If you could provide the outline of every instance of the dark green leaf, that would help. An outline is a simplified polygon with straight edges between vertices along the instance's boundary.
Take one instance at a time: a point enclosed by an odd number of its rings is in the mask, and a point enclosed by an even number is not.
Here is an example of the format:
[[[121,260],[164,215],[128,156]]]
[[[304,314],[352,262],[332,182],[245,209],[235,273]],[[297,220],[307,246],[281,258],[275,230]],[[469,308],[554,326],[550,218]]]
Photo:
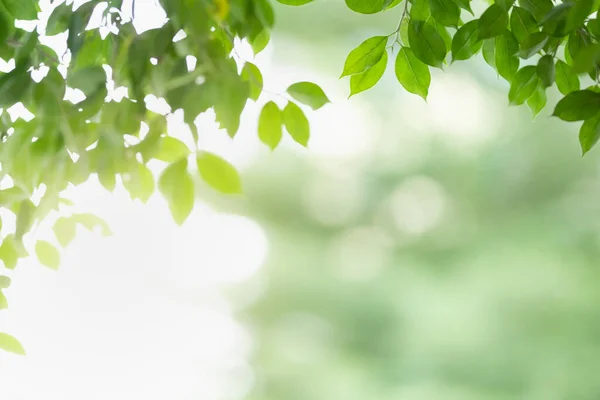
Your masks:
[[[589,118],[585,120],[583,124],[580,129],[579,135],[579,139],[582,151],[582,155],[584,155],[593,148],[600,138],[600,112],[597,112],[596,114]]]
[[[431,14],[436,21],[445,26],[456,27],[458,23],[460,16],[460,10],[458,6],[451,0],[429,0],[429,5]]]
[[[538,62],[536,70],[537,74],[540,79],[543,86],[548,87],[553,85],[555,80],[555,69],[554,60],[551,55],[547,54],[540,58]]]
[[[565,31],[568,32],[572,31],[582,26],[587,17],[592,13],[594,4],[594,0],[578,0],[573,2],[573,5],[570,9],[567,16],[566,23]]]
[[[447,51],[446,45],[443,39],[438,32],[435,27],[425,22],[412,20],[409,24],[409,41],[414,55],[425,64],[436,67],[441,67],[446,55]]]
[[[464,60],[468,59],[478,52],[482,45],[482,41],[478,39],[479,27],[478,21],[470,21],[457,30],[454,36],[452,43],[452,60]]]
[[[470,0],[453,0],[459,7],[467,11],[472,14],[473,14],[470,3]]]
[[[520,6],[528,11],[535,17],[537,21],[541,21],[548,12],[553,8],[553,4],[551,0],[517,0]]]
[[[510,17],[510,27],[512,32],[518,41],[519,42],[523,42],[523,40],[531,34],[537,32],[538,28],[537,23],[531,13],[525,9],[520,7],[513,7]]]
[[[539,79],[536,73],[536,66],[525,66],[518,71],[511,83],[511,86],[509,92],[509,103],[515,105],[522,105],[534,93],[539,83]]]
[[[590,90],[578,90],[570,93],[560,100],[554,109],[553,116],[556,116],[565,121],[575,121],[586,120],[594,116],[600,111],[600,93]]]
[[[495,37],[503,33],[507,27],[509,17],[507,12],[503,8],[496,4],[493,4],[486,9],[479,19],[479,39],[485,39]]]
[[[548,40],[548,35],[544,32],[536,32],[531,34],[524,39],[521,44],[521,49],[519,53],[519,56],[524,59],[527,59],[542,50],[542,49],[546,44]]]
[[[576,91],[580,89],[580,84],[578,76],[574,72],[570,66],[561,60],[557,60],[555,68],[555,78],[557,86],[560,92],[564,95],[566,95],[571,92]]]

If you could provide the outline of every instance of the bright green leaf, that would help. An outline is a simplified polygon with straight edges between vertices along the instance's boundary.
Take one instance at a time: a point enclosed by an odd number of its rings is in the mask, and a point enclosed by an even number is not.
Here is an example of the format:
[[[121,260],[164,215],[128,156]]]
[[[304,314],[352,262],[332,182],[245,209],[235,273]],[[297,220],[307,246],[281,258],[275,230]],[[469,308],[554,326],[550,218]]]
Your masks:
[[[543,32],[535,32],[526,37],[521,44],[521,49],[519,53],[519,56],[524,59],[527,59],[542,50],[542,49],[546,44],[548,40],[548,35]]]
[[[374,65],[379,62],[385,52],[388,36],[376,36],[368,39],[363,42],[349,53],[346,59],[343,71],[341,77],[362,73],[363,72]]]
[[[509,103],[515,105],[522,105],[534,93],[539,83],[539,79],[536,73],[536,66],[525,66],[518,71],[511,83],[511,86],[509,92]]]
[[[425,64],[436,67],[441,67],[447,52],[446,44],[435,27],[428,23],[421,21],[412,20],[409,25],[409,40],[413,54]]]
[[[238,194],[242,192],[241,180],[238,172],[234,166],[219,156],[210,152],[202,151],[198,153],[196,158],[198,170],[201,177],[209,186],[218,191],[225,194]]]
[[[503,8],[496,4],[493,4],[487,8],[481,16],[479,20],[479,39],[485,39],[495,37],[503,33],[507,26],[509,17],[507,12]]]
[[[478,37],[479,26],[478,21],[470,21],[458,29],[454,36],[452,43],[452,60],[464,60],[468,59],[478,52],[482,45],[482,41]]]
[[[519,49],[518,44],[514,36],[510,31],[506,30],[503,34],[496,37],[495,40],[495,65],[498,72],[503,78],[510,82],[517,72],[520,63],[519,59],[516,55]]]
[[[539,30],[535,19],[531,13],[525,9],[520,7],[514,7],[511,12],[510,19],[510,28],[512,32],[518,41],[521,42],[527,37],[531,34],[536,32]]]
[[[411,49],[407,47],[402,47],[397,56],[395,64],[395,73],[397,78],[400,83],[408,92],[419,95],[424,99],[426,99],[431,80],[430,72],[428,66],[422,62],[416,57]]]
[[[307,146],[310,135],[310,131],[309,122],[301,108],[292,102],[288,102],[283,111],[283,121],[287,131],[294,140],[295,141],[303,146]]]
[[[19,355],[25,355],[25,351],[21,343],[17,339],[10,335],[5,333],[0,332],[0,350],[1,350]]]
[[[153,157],[158,160],[170,163],[177,161],[182,158],[186,157],[190,154],[190,150],[184,143],[177,139],[169,136],[164,136],[160,141],[158,153]]]
[[[554,109],[553,116],[556,116],[565,121],[577,121],[586,120],[597,114],[600,109],[600,93],[590,90],[578,90],[570,93],[560,100]]]
[[[431,14],[436,21],[445,26],[456,27],[458,23],[460,16],[460,10],[458,6],[451,0],[429,0],[429,5]]]
[[[187,159],[185,158],[170,165],[164,170],[159,179],[158,184],[159,190],[168,202],[170,210],[174,220],[178,225],[182,225],[187,219],[193,209],[195,198],[195,192],[193,180],[187,169]]]
[[[538,62],[536,70],[537,74],[540,79],[542,84],[546,87],[553,86],[555,79],[555,69],[554,60],[551,55],[547,54],[540,58]]]
[[[38,240],[35,246],[35,252],[37,257],[41,264],[49,268],[54,270],[58,270],[60,263],[60,255],[57,249],[50,243],[46,241]]]
[[[378,63],[373,66],[362,73],[350,76],[350,96],[354,95],[367,90],[375,86],[382,77],[387,67],[388,60],[387,51]]]
[[[578,76],[574,72],[571,67],[562,60],[557,60],[555,67],[555,76],[556,84],[560,92],[564,95],[566,95],[571,92],[576,91],[580,89],[580,84]]]
[[[299,82],[293,84],[287,88],[287,93],[296,100],[310,107],[314,110],[318,110],[325,105],[330,102],[330,101],[322,89],[316,84],[309,82]]]
[[[76,225],[75,221],[69,218],[64,217],[60,217],[54,225],[53,230],[56,237],[58,241],[62,247],[66,247],[74,238],[76,233]]]
[[[527,106],[531,109],[534,119],[546,105],[547,102],[546,89],[543,85],[539,84],[534,92],[531,96],[527,101]]]
[[[600,138],[600,112],[597,112],[596,114],[589,118],[585,120],[583,124],[580,129],[579,136],[580,145],[582,150],[582,155],[584,155],[590,150],[594,147]]]
[[[264,105],[259,117],[258,128],[258,134],[261,141],[273,150],[275,149],[281,140],[282,136],[282,126],[283,122],[281,112],[277,104],[271,101]]]

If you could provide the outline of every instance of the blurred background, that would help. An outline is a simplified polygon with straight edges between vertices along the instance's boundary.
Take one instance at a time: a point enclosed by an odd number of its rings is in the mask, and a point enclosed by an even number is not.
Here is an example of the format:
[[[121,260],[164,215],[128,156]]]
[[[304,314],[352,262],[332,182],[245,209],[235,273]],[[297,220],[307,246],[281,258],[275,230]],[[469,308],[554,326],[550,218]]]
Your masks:
[[[393,57],[382,81],[371,91],[348,99],[348,81],[338,79],[346,54],[367,37],[394,31],[402,10],[397,9],[375,16],[361,16],[348,11],[341,0],[320,0],[300,8],[277,7],[278,24],[272,44],[257,59],[269,91],[282,93],[290,82],[313,79],[325,89],[334,103],[311,115],[312,137],[307,150],[288,140],[273,154],[260,144],[255,134],[258,105],[249,107],[242,129],[234,141],[215,129],[210,114],[199,119],[203,147],[224,155],[244,172],[245,197],[237,199],[222,198],[202,187],[200,203],[184,227],[176,229],[160,196],[154,196],[147,207],[130,201],[122,188],[109,195],[93,181],[69,194],[82,210],[95,212],[107,220],[115,233],[110,239],[82,231],[64,255],[60,272],[47,271],[30,259],[13,274],[14,284],[7,292],[11,308],[0,315],[0,327],[21,339],[29,354],[23,358],[0,353],[0,398],[8,400],[152,399],[253,400],[419,400],[598,399],[600,395],[600,271],[600,167],[597,150],[581,159],[576,126],[552,119],[546,109],[534,121],[527,107],[508,107],[507,86],[482,59],[456,63],[445,71],[434,71],[428,102],[405,92],[394,78]],[[177,114],[169,128],[185,135]],[[41,227],[37,235],[51,238],[50,227]],[[137,7],[153,7],[153,0],[139,1]],[[549,92],[549,110],[558,96]]]

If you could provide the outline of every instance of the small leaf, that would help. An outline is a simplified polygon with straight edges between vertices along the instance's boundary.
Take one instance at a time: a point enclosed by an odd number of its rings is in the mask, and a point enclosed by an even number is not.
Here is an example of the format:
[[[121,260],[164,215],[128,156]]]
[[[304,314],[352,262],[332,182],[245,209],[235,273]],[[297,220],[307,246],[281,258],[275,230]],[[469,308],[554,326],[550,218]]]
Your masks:
[[[580,129],[579,135],[579,139],[582,151],[582,155],[584,155],[593,148],[600,138],[600,111],[593,116],[585,120],[583,124]]]
[[[495,40],[495,65],[499,74],[510,83],[518,70],[520,62],[518,57],[516,55],[519,49],[518,44],[514,36],[510,31],[506,30],[503,34],[496,37]]]
[[[287,93],[296,100],[310,107],[314,110],[317,110],[330,102],[330,101],[322,89],[316,84],[309,82],[299,82],[293,84],[287,88]]]
[[[409,40],[413,54],[425,64],[436,67],[441,67],[446,55],[447,51],[446,45],[442,37],[433,25],[422,21],[411,20],[409,24]]]
[[[164,170],[159,179],[158,184],[159,190],[168,202],[170,210],[174,220],[178,225],[182,225],[187,219],[192,212],[195,200],[195,192],[193,180],[186,168],[188,164],[186,157],[170,165]]]
[[[551,55],[547,54],[540,58],[538,62],[536,70],[537,74],[540,79],[542,84],[546,87],[553,86],[555,79],[555,69],[554,60]]]
[[[388,59],[387,52],[385,52],[383,56],[379,62],[372,67],[368,69],[362,73],[350,76],[350,86],[351,92],[350,96],[354,95],[367,90],[375,86],[382,77],[387,67]]]
[[[482,45],[482,41],[478,38],[479,30],[479,26],[478,21],[470,21],[458,29],[454,36],[452,43],[452,60],[464,60],[468,59],[478,52]]]
[[[547,102],[546,89],[543,85],[539,84],[537,87],[532,96],[527,100],[527,104],[531,110],[534,118],[538,115],[541,110],[545,107]]]
[[[76,234],[76,224],[74,220],[65,217],[61,217],[55,222],[53,229],[55,235],[59,243],[62,247],[66,247],[74,238]]]
[[[357,47],[350,52],[346,59],[343,71],[341,77],[361,73],[379,62],[385,52],[388,36],[376,36],[368,39],[363,42]]]
[[[263,78],[261,72],[258,67],[254,63],[246,62],[242,70],[242,78],[250,83],[250,99],[255,101],[259,98],[263,88]]]
[[[536,73],[536,66],[525,66],[518,71],[511,83],[511,86],[509,92],[509,100],[510,104],[519,105],[523,104],[534,92],[539,83],[539,79]]]
[[[1,275],[0,276],[0,289],[6,289],[10,287],[11,283],[11,278],[7,276]]]
[[[586,120],[597,114],[600,109],[600,93],[590,90],[578,90],[568,94],[558,102],[552,116],[556,116],[565,121],[575,121]]]
[[[402,47],[397,56],[395,66],[395,72],[397,79],[400,83],[408,92],[419,95],[424,99],[427,97],[431,79],[430,72],[428,66],[415,57],[412,50],[407,47]]]
[[[259,117],[258,128],[258,134],[261,141],[273,150],[275,149],[281,140],[282,136],[282,117],[281,112],[277,104],[271,101],[264,105]]]
[[[196,160],[199,173],[201,177],[209,186],[218,191],[225,194],[238,194],[242,192],[241,180],[238,172],[234,166],[219,156],[210,152],[202,151],[198,153]]]
[[[37,257],[41,264],[49,268],[54,270],[58,270],[60,263],[60,255],[56,248],[50,243],[46,241],[38,240],[35,246],[35,252]]]
[[[5,296],[1,290],[0,291],[0,310],[7,309],[8,307],[8,302]]]
[[[493,4],[486,9],[479,19],[479,39],[485,39],[495,37],[503,33],[507,26],[509,17],[507,12],[500,6],[496,4]]]
[[[5,268],[13,270],[16,267],[18,259],[18,253],[15,244],[13,235],[8,235],[2,240],[2,244],[0,246],[0,259],[4,264]]]
[[[107,223],[101,218],[93,214],[83,213],[75,214],[71,217],[76,223],[80,224],[90,231],[94,231],[99,227],[100,233],[104,236],[110,236],[112,233]]]
[[[555,68],[555,74],[556,84],[560,92],[564,95],[566,95],[571,92],[576,91],[580,89],[580,84],[578,76],[574,72],[571,67],[562,60],[557,60]]]
[[[545,32],[535,32],[526,37],[521,44],[521,51],[519,52],[519,56],[524,59],[527,59],[542,50],[542,49],[546,44],[549,38]]]
[[[147,166],[141,163],[136,163],[129,172],[129,179],[123,179],[123,184],[125,188],[129,193],[132,199],[139,199],[143,203],[147,203],[154,192],[155,186],[154,176]]]
[[[153,157],[156,159],[162,161],[171,163],[177,161],[182,158],[186,157],[190,154],[190,150],[184,143],[177,139],[169,136],[166,136],[161,139],[158,153]]]
[[[249,38],[250,44],[255,55],[257,55],[265,49],[268,44],[270,40],[270,32],[266,29],[261,30],[256,36]]]
[[[10,335],[5,333],[0,332],[0,350],[1,350],[19,355],[26,355],[25,351],[21,343],[17,339]]]
[[[487,39],[483,40],[482,53],[483,57],[487,64],[491,66],[492,68],[496,69],[495,52],[495,39],[493,38],[489,38],[491,39]]]
[[[460,10],[458,6],[451,0],[429,0],[429,5],[431,14],[436,21],[445,26],[456,27],[458,23],[460,16]]]
[[[310,134],[309,122],[301,108],[292,102],[288,102],[283,111],[283,121],[287,131],[294,140],[295,141],[303,146],[307,146]]]

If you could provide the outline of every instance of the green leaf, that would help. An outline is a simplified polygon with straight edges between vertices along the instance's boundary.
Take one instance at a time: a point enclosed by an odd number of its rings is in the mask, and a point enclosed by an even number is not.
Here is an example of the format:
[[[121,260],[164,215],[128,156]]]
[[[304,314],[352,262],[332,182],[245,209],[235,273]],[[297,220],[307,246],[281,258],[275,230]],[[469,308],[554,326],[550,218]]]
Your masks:
[[[350,52],[346,59],[343,71],[341,77],[362,73],[363,72],[374,65],[379,62],[385,52],[388,36],[376,36],[368,39],[363,42],[357,47]]]
[[[534,92],[531,97],[527,100],[527,104],[531,110],[534,118],[538,115],[541,110],[545,107],[547,102],[546,89],[543,85],[539,84]]]
[[[103,236],[109,236],[112,234],[110,228],[106,222],[101,218],[93,214],[83,213],[75,214],[71,217],[76,223],[80,224],[90,231],[93,231],[99,228],[100,232]]]
[[[11,283],[11,278],[7,276],[1,275],[0,276],[0,289],[6,289],[10,287]]]
[[[511,86],[509,92],[509,103],[515,105],[521,105],[534,93],[539,83],[539,79],[536,73],[536,66],[525,66],[518,71],[511,83]]]
[[[478,52],[482,45],[482,41],[478,39],[479,29],[478,21],[470,21],[458,29],[454,36],[452,43],[452,60],[464,60],[468,59]]]
[[[93,66],[74,71],[68,75],[67,84],[71,87],[81,90],[86,96],[88,96],[94,93],[102,87],[106,85],[106,74],[104,69],[100,66]]]
[[[283,111],[283,121],[287,131],[294,140],[295,141],[303,146],[307,146],[310,135],[310,131],[309,122],[301,108],[292,102],[288,102]]]
[[[514,36],[510,31],[506,30],[503,34],[496,37],[495,40],[495,65],[497,70],[500,75],[510,83],[517,72],[520,63],[519,59],[516,55],[519,49],[518,44]]]
[[[33,82],[28,72],[25,69],[17,68],[10,72],[2,75],[0,78],[0,108],[6,108],[20,101],[25,93],[27,93],[27,89],[31,86]]]
[[[60,255],[56,248],[50,243],[46,241],[38,240],[35,246],[35,252],[37,257],[41,264],[49,268],[54,270],[58,270],[60,263]]]
[[[509,18],[507,12],[503,8],[496,4],[493,4],[486,9],[479,19],[479,39],[485,39],[495,37],[503,33],[507,27]]]
[[[186,157],[190,154],[190,150],[184,143],[177,139],[169,136],[164,136],[160,141],[159,149],[157,154],[153,157],[158,160],[170,163],[180,160],[182,158]]]
[[[573,6],[569,9],[566,21],[565,31],[568,32],[572,31],[582,26],[589,15],[593,12],[594,0],[578,0],[573,2]]]
[[[409,41],[414,55],[425,64],[436,67],[441,67],[446,55],[447,51],[446,45],[443,39],[438,32],[435,27],[428,23],[421,21],[411,20],[409,24]]]
[[[427,21],[431,16],[431,12],[429,6],[429,0],[413,0],[410,10],[410,19],[423,21]]]
[[[431,14],[436,21],[445,26],[456,27],[458,24],[460,16],[460,10],[458,6],[451,0],[429,0],[429,5]]]
[[[242,78],[250,83],[250,94],[249,98],[255,101],[259,98],[262,92],[263,86],[263,78],[261,72],[258,67],[254,63],[246,62],[242,70]]]
[[[198,152],[196,160],[199,173],[201,177],[209,186],[218,191],[225,194],[238,194],[242,192],[242,186],[240,177],[238,172],[234,166],[219,156],[210,152],[202,151]]]
[[[294,6],[301,6],[309,3],[315,0],[275,0],[278,2],[285,5]]]
[[[547,54],[540,58],[537,65],[536,72],[542,83],[545,87],[553,86],[555,79],[555,69],[554,60],[551,55]]]
[[[32,227],[34,223],[35,217],[35,211],[36,207],[30,200],[26,200],[21,202],[18,210],[17,217],[15,234],[15,238],[19,240],[27,233],[29,232]]]
[[[0,310],[7,309],[8,307],[8,302],[5,296],[1,290],[0,291]]]
[[[6,9],[15,19],[24,20],[33,20],[37,19],[38,9],[38,0],[0,0]]]
[[[277,104],[271,101],[264,105],[259,117],[258,128],[258,134],[261,141],[273,150],[275,149],[281,140],[282,136],[282,117],[281,112]]]
[[[470,0],[453,0],[459,7],[467,11],[472,14],[473,14],[470,3]]]
[[[322,89],[316,84],[309,82],[299,82],[293,84],[287,88],[287,93],[296,100],[310,107],[314,110],[317,110],[330,102],[330,101]]]
[[[585,120],[583,124],[580,129],[579,136],[580,145],[582,150],[582,155],[584,155],[594,147],[600,138],[600,111],[593,116]]]
[[[510,17],[510,28],[512,32],[516,38],[518,42],[523,42],[524,39],[533,33],[538,32],[538,28],[537,23],[535,19],[531,13],[525,9],[520,7],[513,7]]]
[[[140,199],[141,203],[146,203],[154,192],[155,188],[154,176],[147,166],[141,163],[136,162],[129,172],[128,179],[123,179],[123,184],[125,188],[129,193],[132,199]]]
[[[365,14],[373,14],[382,11],[386,6],[384,0],[345,0],[346,6],[353,11],[358,13]]]
[[[0,259],[4,264],[5,268],[13,270],[16,266],[19,257],[17,252],[13,235],[7,235],[2,241],[0,248]]]
[[[255,36],[248,39],[255,55],[259,54],[259,53],[265,49],[268,44],[270,40],[270,34],[267,29],[263,29]]]
[[[494,3],[498,5],[502,8],[507,11],[512,7],[515,1],[516,0],[494,0]]]
[[[600,38],[600,19],[598,18],[594,18],[589,21],[587,25],[589,32],[597,38]]]
[[[66,31],[68,29],[69,19],[72,12],[72,6],[65,3],[63,3],[57,7],[53,9],[52,13],[49,18],[46,26],[45,35],[51,36],[59,34]]]
[[[408,92],[419,95],[424,99],[426,99],[431,80],[430,72],[428,66],[422,62],[416,57],[411,49],[407,47],[402,47],[397,56],[395,64],[395,72],[397,79],[400,83]]]
[[[350,96],[354,95],[367,90],[375,86],[382,77],[387,67],[388,59],[387,52],[385,52],[383,56],[379,62],[372,67],[368,69],[362,73],[350,76],[350,87],[351,91]]]
[[[559,101],[554,110],[553,115],[565,121],[575,121],[586,120],[597,114],[600,109],[600,93],[590,90],[578,90],[567,94],[564,98]]]
[[[521,51],[519,52],[519,56],[524,59],[527,59],[542,50],[542,49],[546,44],[548,40],[548,35],[544,32],[535,32],[526,37],[521,44]]]
[[[496,69],[495,52],[495,38],[489,38],[491,39],[487,39],[483,40],[482,53],[483,57],[487,64],[491,66],[492,68]]]
[[[26,355],[25,351],[21,343],[17,339],[10,335],[5,333],[0,332],[0,350],[1,350],[19,355]]]
[[[520,6],[528,11],[535,17],[537,21],[541,21],[553,8],[553,4],[551,0],[517,0]]]
[[[564,95],[566,95],[571,92],[576,91],[580,89],[580,84],[578,76],[574,72],[572,68],[562,60],[557,60],[555,68],[555,74],[556,84],[560,92]]]
[[[54,225],[53,230],[56,237],[59,243],[62,247],[66,247],[74,238],[76,234],[76,225],[75,221],[69,218],[64,217],[60,217]]]
[[[170,210],[174,220],[178,225],[182,225],[187,219],[193,209],[195,198],[195,192],[193,180],[186,168],[188,164],[186,157],[170,165],[164,170],[159,179],[158,184],[159,190],[168,202]]]

